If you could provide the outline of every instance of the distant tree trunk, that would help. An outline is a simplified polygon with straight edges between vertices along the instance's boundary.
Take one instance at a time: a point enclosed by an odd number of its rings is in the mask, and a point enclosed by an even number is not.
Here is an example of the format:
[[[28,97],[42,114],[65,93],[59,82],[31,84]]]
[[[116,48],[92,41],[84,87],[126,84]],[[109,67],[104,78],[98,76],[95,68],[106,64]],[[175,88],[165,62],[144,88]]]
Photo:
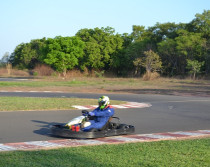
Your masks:
[[[11,74],[12,65],[8,63],[6,66],[9,77]]]
[[[195,80],[196,76],[196,72],[194,72],[193,75],[193,80]]]
[[[67,71],[65,68],[63,71],[63,76],[66,77]]]

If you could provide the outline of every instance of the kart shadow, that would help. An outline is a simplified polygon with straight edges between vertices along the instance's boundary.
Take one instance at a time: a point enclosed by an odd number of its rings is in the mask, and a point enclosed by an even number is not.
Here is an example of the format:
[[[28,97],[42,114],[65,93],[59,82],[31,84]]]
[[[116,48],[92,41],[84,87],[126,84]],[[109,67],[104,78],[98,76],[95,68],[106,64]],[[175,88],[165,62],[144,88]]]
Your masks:
[[[50,122],[35,120],[31,120],[32,122],[37,123],[39,124],[34,125],[40,127],[40,129],[32,131],[35,133],[36,134],[47,136],[51,136],[50,130],[50,126],[56,124],[60,124],[62,123],[54,122]]]

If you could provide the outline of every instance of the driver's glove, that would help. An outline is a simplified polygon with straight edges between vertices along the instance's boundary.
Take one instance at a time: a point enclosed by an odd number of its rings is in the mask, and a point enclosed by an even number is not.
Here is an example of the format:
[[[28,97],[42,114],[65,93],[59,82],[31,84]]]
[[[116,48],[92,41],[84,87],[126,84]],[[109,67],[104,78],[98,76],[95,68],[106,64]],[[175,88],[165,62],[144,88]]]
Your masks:
[[[92,116],[96,115],[92,112],[87,113],[90,115],[88,116]]]
[[[88,116],[89,114],[89,112],[85,110],[82,110],[82,115],[84,116]]]

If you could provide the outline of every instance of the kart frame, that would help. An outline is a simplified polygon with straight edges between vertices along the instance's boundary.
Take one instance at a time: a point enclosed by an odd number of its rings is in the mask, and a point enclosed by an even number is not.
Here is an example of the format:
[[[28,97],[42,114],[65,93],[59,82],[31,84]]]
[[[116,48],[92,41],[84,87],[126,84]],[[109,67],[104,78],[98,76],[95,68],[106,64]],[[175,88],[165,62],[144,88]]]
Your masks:
[[[124,135],[133,134],[135,131],[135,127],[131,125],[124,124],[112,122],[108,122],[106,126],[102,129],[98,130],[99,129],[92,129],[92,130],[87,132],[83,131],[79,131],[77,132],[67,128],[65,125],[66,124],[60,124],[52,125],[50,129],[53,136],[63,137],[65,138],[84,139],[89,139],[106,137],[113,136]],[[119,122],[119,118],[117,117],[112,117],[118,119]]]

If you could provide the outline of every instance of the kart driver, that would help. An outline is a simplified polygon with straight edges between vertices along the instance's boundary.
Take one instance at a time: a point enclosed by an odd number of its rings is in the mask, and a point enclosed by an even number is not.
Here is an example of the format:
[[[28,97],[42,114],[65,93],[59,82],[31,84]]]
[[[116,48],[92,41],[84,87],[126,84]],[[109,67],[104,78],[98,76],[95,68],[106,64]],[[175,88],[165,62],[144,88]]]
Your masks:
[[[111,108],[113,107],[109,105],[110,103],[109,97],[107,96],[101,96],[98,100],[99,107],[98,107],[92,111],[88,113],[89,116],[93,116],[94,119],[92,120],[90,120],[86,123],[90,123],[88,124],[90,125],[85,127],[81,130],[86,131],[90,131],[92,129],[100,129],[104,127],[109,120],[114,114],[114,108]],[[88,115],[86,114],[85,114],[83,115]]]

